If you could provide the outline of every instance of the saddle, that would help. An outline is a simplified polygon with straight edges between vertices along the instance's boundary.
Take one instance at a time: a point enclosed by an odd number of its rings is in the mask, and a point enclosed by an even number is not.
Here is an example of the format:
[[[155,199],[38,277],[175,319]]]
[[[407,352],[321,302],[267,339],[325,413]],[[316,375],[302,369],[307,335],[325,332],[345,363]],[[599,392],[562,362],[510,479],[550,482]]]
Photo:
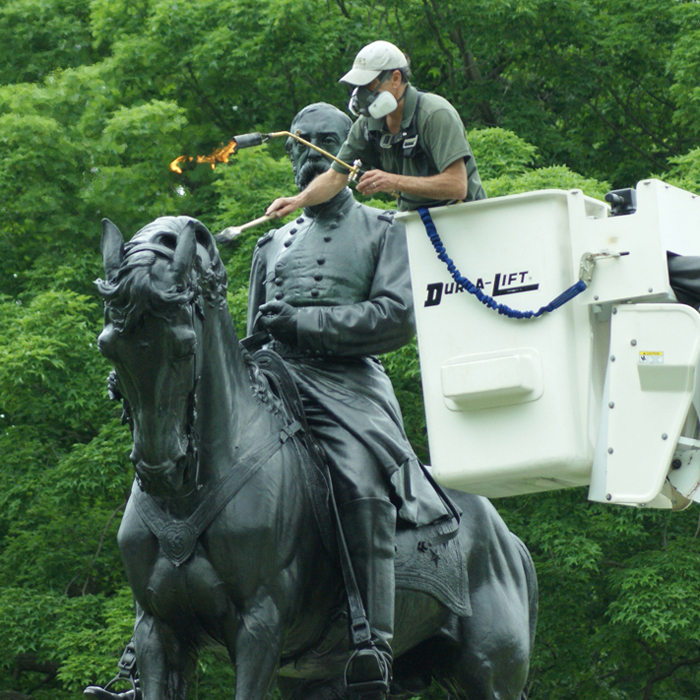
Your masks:
[[[429,471],[423,467],[426,477],[455,515],[453,520],[437,522],[417,528],[397,529],[396,588],[428,592],[459,616],[471,615],[466,573],[463,566],[456,537],[459,531],[460,513],[449,497],[434,480]],[[260,349],[254,352],[253,356],[267,380],[273,392],[285,408],[289,422],[299,422],[303,427],[298,436],[307,449],[309,456],[307,472],[307,482],[315,516],[327,551],[342,566],[347,589],[352,589],[353,585],[348,586],[348,579],[355,576],[345,566],[350,566],[333,494],[331,480],[323,449],[314,439],[308,428],[302,400],[295,382],[282,357],[272,350]],[[244,346],[263,342],[270,337],[265,333],[255,335],[243,341]],[[348,590],[348,596],[353,597],[352,591]]]

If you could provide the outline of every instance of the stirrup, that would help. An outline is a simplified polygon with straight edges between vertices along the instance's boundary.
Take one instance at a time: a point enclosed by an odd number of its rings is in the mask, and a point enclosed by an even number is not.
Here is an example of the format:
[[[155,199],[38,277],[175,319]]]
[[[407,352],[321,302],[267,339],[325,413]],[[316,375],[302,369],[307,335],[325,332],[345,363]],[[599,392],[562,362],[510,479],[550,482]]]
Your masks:
[[[346,665],[344,673],[344,681],[347,691],[366,700],[383,700],[388,695],[391,682],[391,662],[388,654],[384,653],[373,644],[372,645],[354,650]]]
[[[84,695],[101,700],[142,700],[142,695],[137,672],[136,657],[135,649],[131,641],[126,647],[118,664],[118,674],[103,687],[95,686],[90,686],[84,689]],[[112,685],[120,681],[128,681],[132,687],[131,689],[123,692],[115,692],[108,690]]]
[[[142,697],[140,689],[136,687],[122,693],[117,693],[109,691],[108,688],[111,684],[111,680],[104,689],[98,686],[90,686],[84,689],[84,695],[99,700],[142,700]]]

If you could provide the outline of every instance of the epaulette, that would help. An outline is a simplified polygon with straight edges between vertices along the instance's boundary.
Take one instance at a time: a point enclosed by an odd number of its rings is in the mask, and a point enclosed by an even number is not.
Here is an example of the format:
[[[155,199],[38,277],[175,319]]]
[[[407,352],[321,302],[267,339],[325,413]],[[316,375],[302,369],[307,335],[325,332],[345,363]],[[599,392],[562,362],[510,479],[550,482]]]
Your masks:
[[[277,229],[272,229],[264,235],[258,239],[256,246],[260,247],[272,240]]]
[[[397,212],[394,210],[385,210],[377,216],[378,219],[384,221],[388,222],[390,224],[394,224],[394,217]]]

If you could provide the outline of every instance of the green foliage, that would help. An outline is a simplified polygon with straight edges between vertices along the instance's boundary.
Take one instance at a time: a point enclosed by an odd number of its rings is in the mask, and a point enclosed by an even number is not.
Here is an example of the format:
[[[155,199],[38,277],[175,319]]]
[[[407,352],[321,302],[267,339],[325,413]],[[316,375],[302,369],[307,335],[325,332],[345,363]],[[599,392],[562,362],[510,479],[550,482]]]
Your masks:
[[[52,417],[51,426],[45,427],[58,437],[71,441],[82,436],[93,436],[109,414],[104,405],[93,400],[94,382],[106,373],[106,363],[97,355],[95,346],[96,324],[87,320],[95,315],[95,305],[92,300],[69,291],[48,291],[38,295],[25,305],[7,303],[3,305],[4,330],[0,343],[0,394],[6,421],[31,425],[38,420],[43,426],[47,411]]]
[[[685,155],[670,159],[671,168],[668,174],[664,179],[669,183],[692,192],[700,193],[700,148],[691,151]]]
[[[0,59],[0,79],[3,84],[9,84],[41,80],[58,69],[71,67],[90,62],[93,58],[91,33],[87,21],[89,13],[89,3],[85,0],[16,0],[3,3],[0,9],[0,36],[3,49]]]
[[[467,132],[467,137],[475,157],[482,180],[491,180],[501,177],[521,175],[534,160],[537,148],[510,131],[494,127],[485,129],[474,129]]]
[[[696,610],[691,601],[697,594],[697,512],[673,513],[628,509],[585,502],[585,492],[580,489],[506,499],[496,503],[509,526],[524,538],[535,559],[539,579],[541,602],[536,653],[533,662],[530,696],[562,700],[574,697],[588,700],[623,698],[685,698],[698,681],[698,654]],[[558,670],[568,668],[564,676]]]
[[[560,189],[564,190],[581,189],[585,194],[602,200],[605,194],[612,189],[609,183],[599,181],[593,178],[587,178],[572,171],[567,166],[551,166],[528,171],[518,175],[504,175],[484,182],[484,186],[489,196],[494,197],[546,189]]]

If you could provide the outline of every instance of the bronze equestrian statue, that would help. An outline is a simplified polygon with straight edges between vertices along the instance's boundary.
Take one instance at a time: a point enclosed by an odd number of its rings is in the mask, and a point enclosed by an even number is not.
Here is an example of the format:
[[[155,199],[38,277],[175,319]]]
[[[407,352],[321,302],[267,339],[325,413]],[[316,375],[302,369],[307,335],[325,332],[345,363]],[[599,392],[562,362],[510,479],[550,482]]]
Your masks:
[[[133,640],[143,700],[184,700],[199,648],[212,643],[225,646],[236,668],[237,700],[263,700],[277,683],[285,698],[345,697],[345,668],[350,651],[346,600],[329,512],[329,480],[309,434],[324,439],[301,373],[302,357],[290,363],[311,415],[308,429],[295,401],[283,398],[265,350],[258,360],[239,344],[225,301],[226,276],[213,237],[200,222],[186,217],[162,217],[143,228],[126,244],[114,225],[105,221],[102,248],[106,279],[98,285],[105,302],[105,325],[99,340],[100,349],[115,365],[112,394],[122,399],[133,435],[136,481],[117,537],[137,607]],[[450,492],[449,497],[463,514],[457,532],[448,517],[418,528],[429,516],[397,532],[393,582],[396,590],[392,646],[395,659],[389,695],[406,697],[420,692],[434,679],[461,700],[517,700],[523,696],[534,636],[537,602],[536,580],[531,557],[485,498]],[[402,473],[424,488],[422,470],[401,463]],[[86,692],[100,698],[134,697],[134,690],[121,695],[93,687]],[[412,510],[429,512],[436,501],[432,492]],[[395,489],[387,494],[400,509],[409,494]],[[274,315],[261,308],[274,336]],[[253,325],[258,313],[251,304]]]

